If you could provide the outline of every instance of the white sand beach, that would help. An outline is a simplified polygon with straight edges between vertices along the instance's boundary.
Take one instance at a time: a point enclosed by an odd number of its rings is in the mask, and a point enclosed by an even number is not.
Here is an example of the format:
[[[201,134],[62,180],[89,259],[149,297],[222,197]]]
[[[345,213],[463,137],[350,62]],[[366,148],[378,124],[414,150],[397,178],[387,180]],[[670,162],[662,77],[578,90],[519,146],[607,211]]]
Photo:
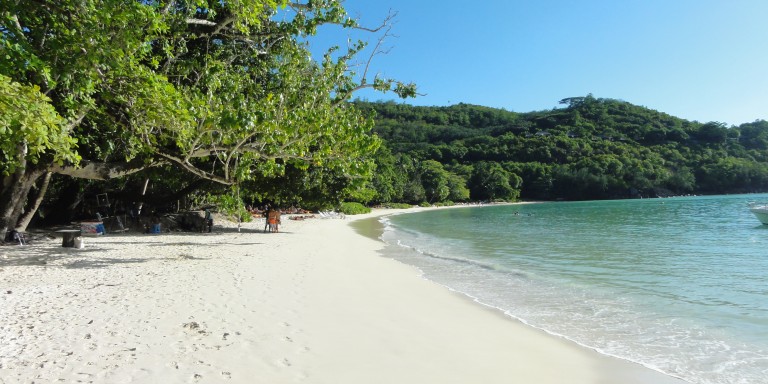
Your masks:
[[[122,234],[88,238],[84,249],[61,248],[61,239],[36,241],[32,246],[0,246],[0,383],[311,383],[326,384],[491,383],[648,384],[683,383],[634,363],[611,358],[532,328],[420,277],[416,269],[377,254],[383,243],[361,235],[350,226],[351,221],[393,212],[377,211],[372,214],[338,219],[283,220],[280,234],[262,233],[263,220],[245,224],[238,233],[236,226],[218,221],[213,233]]]

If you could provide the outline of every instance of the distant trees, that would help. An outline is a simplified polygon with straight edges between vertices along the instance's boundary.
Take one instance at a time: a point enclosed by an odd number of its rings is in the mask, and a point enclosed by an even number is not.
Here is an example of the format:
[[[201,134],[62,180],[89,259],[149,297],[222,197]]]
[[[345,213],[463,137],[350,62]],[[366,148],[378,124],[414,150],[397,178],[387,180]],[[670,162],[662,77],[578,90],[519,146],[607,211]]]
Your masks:
[[[447,200],[457,202],[470,200],[470,196],[465,177],[457,174],[446,169],[442,163],[434,160],[419,161],[408,154],[401,154],[393,155],[387,147],[383,146],[376,155],[377,168],[372,179],[371,184],[375,191],[375,195],[369,202],[378,203],[401,202],[416,204],[425,202],[434,203],[443,202]]]
[[[438,202],[445,201],[450,192],[448,185],[448,172],[445,171],[442,164],[434,160],[426,160],[420,164],[420,177],[422,185],[424,188],[427,202]]]
[[[589,96],[562,99],[564,108],[526,113],[518,113],[464,104],[447,107],[415,107],[403,104],[354,102],[362,111],[376,111],[375,131],[383,140],[388,156],[408,160],[409,166],[399,168],[400,181],[393,185],[408,185],[409,194],[390,193],[386,182],[375,186],[378,201],[434,202],[442,199],[454,201],[472,200],[557,199],[602,199],[696,193],[722,193],[768,191],[768,122],[761,120],[733,127],[717,122],[700,123],[688,121],[619,100],[597,98]],[[453,194],[463,185],[471,194]]]
[[[509,172],[498,163],[488,162],[477,162],[474,167],[469,183],[471,197],[476,200],[482,200],[493,201],[498,200],[515,201],[519,196],[519,190],[522,180],[519,176]]]
[[[728,135],[728,130],[724,123],[714,122],[710,122],[700,126],[694,135],[698,140],[704,143],[714,144],[718,144],[722,143],[727,139]]]
[[[763,120],[759,120],[752,123],[743,124],[738,127],[739,137],[739,142],[747,149],[763,150],[768,149],[768,122]]]

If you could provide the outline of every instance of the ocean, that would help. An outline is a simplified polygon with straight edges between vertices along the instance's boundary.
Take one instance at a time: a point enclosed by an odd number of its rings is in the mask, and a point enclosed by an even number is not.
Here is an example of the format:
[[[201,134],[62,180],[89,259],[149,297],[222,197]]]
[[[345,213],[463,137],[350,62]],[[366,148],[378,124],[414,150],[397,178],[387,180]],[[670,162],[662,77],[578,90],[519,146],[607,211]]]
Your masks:
[[[768,383],[768,230],[748,210],[748,201],[768,202],[768,194],[604,201],[560,202],[456,208],[382,217],[384,255],[421,269],[425,278],[462,293],[527,324],[602,353],[638,363],[696,384]]]

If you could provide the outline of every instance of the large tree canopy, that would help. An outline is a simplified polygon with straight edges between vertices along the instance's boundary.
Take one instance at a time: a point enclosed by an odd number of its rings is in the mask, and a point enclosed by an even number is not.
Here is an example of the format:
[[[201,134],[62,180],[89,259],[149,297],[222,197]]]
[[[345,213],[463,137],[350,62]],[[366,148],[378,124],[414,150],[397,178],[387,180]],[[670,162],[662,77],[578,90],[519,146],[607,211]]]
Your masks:
[[[203,179],[227,185],[260,178],[281,176],[285,169],[325,169],[348,180],[369,176],[372,166],[369,156],[378,146],[378,140],[369,134],[373,122],[346,102],[355,90],[370,87],[407,97],[415,94],[415,86],[351,70],[350,63],[366,45],[361,41],[341,50],[333,48],[320,61],[312,58],[308,42],[320,24],[333,24],[349,28],[360,27],[347,15],[339,1],[213,0],[128,1],[122,0],[13,0],[4,2],[0,12],[0,108],[17,110],[21,99],[30,108],[0,120],[0,144],[4,145],[1,169],[5,178],[0,202],[0,227],[13,226],[39,176],[51,172],[84,178],[101,179],[123,176],[152,166],[172,166]],[[389,17],[381,27],[369,29],[387,35]]]

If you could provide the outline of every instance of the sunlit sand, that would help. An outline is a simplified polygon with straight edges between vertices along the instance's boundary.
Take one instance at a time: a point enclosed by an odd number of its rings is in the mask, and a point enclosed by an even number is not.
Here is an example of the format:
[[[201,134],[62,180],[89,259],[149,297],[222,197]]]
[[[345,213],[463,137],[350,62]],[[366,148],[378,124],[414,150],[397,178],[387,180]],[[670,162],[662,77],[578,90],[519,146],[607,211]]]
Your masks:
[[[284,220],[279,233],[263,233],[263,219],[238,227],[218,220],[213,233],[120,234],[85,239],[85,249],[61,248],[61,239],[40,240],[29,246],[3,246],[0,250],[0,383],[92,382],[97,383],[403,383],[677,383],[681,382],[639,365],[607,357],[529,327],[422,278],[416,269],[378,255],[383,243],[356,233],[349,222],[391,212],[378,210],[372,214],[341,219]]]

